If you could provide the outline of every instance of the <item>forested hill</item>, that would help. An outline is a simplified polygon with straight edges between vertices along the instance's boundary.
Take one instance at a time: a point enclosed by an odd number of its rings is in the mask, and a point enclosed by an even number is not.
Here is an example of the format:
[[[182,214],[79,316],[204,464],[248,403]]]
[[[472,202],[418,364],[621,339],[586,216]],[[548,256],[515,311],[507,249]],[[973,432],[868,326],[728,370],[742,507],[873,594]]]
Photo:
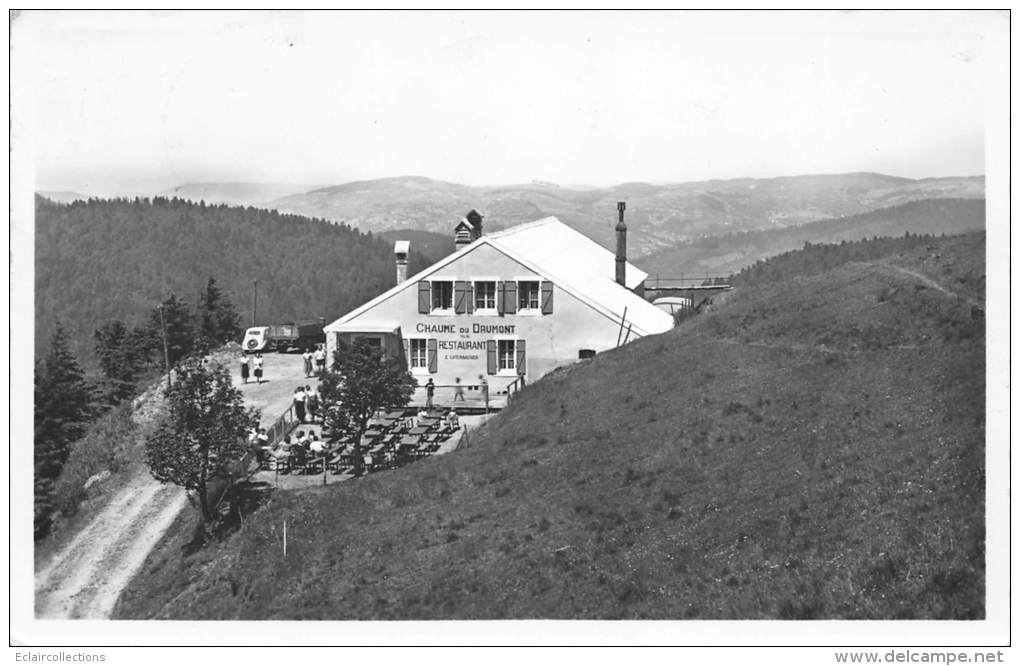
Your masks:
[[[758,260],[800,248],[806,243],[837,243],[879,236],[902,236],[908,232],[915,234],[951,234],[983,230],[985,226],[985,199],[962,199],[946,198],[915,201],[873,211],[782,228],[735,232],[723,235],[708,236],[639,258],[636,263],[649,273],[672,277],[685,273],[728,274],[754,264]]]
[[[253,280],[258,280],[258,323],[325,317],[329,322],[395,284],[395,271],[391,242],[340,224],[259,209],[208,205],[178,199],[90,200],[61,205],[37,196],[35,248],[36,347],[42,354],[58,320],[63,324],[73,351],[88,367],[92,366],[93,330],[116,318],[130,325],[142,321],[170,290],[192,306],[211,275],[240,312],[242,326],[251,323]],[[424,265],[420,257],[412,256],[412,270]]]

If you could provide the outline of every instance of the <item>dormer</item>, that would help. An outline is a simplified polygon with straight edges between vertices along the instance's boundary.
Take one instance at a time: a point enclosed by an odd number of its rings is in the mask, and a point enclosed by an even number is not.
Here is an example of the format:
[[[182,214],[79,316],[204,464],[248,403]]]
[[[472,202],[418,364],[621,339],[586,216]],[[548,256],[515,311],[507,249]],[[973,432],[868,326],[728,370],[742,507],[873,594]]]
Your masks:
[[[459,250],[468,245],[476,238],[475,234],[475,230],[472,224],[466,219],[461,219],[458,223],[454,230],[455,240],[455,249]]]

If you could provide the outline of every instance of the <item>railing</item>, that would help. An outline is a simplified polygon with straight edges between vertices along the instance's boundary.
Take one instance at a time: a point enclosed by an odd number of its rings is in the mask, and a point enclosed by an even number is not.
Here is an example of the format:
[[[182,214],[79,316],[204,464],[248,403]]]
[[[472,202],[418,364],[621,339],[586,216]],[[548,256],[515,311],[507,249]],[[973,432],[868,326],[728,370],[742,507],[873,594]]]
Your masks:
[[[274,446],[282,440],[298,423],[294,414],[293,405],[290,405],[276,420],[267,430],[268,442],[268,446]]]
[[[686,276],[682,272],[680,277],[662,277],[656,273],[654,280],[650,278],[645,282],[645,290],[651,290],[726,288],[731,287],[732,276],[722,276],[706,274],[702,276],[694,275]]]
[[[524,378],[519,376],[511,377],[488,376],[486,385],[474,380],[457,384],[435,384],[433,388],[432,405],[458,409],[463,408],[471,410],[499,409],[505,406],[511,396],[524,387]],[[427,404],[427,392],[424,385],[420,385],[415,389],[408,407],[413,409]]]

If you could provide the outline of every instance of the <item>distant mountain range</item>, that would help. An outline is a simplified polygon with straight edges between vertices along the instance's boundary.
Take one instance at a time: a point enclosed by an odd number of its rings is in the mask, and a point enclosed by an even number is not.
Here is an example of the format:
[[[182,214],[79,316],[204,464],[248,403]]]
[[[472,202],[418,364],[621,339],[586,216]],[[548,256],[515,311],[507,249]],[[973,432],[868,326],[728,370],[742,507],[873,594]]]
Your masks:
[[[548,183],[476,187],[412,176],[354,182],[301,192],[297,189],[269,200],[270,189],[283,186],[254,186],[249,190],[242,184],[207,186],[196,184],[175,188],[174,195],[248,205],[257,204],[285,212],[347,223],[362,230],[377,232],[400,228],[419,229],[447,234],[466,212],[475,207],[486,216],[487,229],[504,228],[552,214],[600,243],[611,243],[617,214],[616,201],[626,201],[631,251],[635,256],[703,236],[745,230],[794,226],[810,221],[857,214],[915,200],[931,198],[983,198],[984,178],[980,176],[915,180],[870,173],[853,173],[758,179],[719,180],[673,184],[626,183],[606,188],[567,188]]]
[[[824,219],[852,216],[917,200],[940,198],[984,198],[984,176],[911,179],[872,173],[829,174],[757,179],[714,180],[674,184],[625,183],[610,187],[561,186],[544,182],[513,185],[478,187],[414,176],[406,176],[353,182],[316,189],[307,185],[278,183],[191,183],[159,192],[159,196],[264,208],[345,223],[363,231],[382,232],[401,228],[448,234],[466,212],[474,207],[484,214],[487,232],[552,215],[604,245],[612,245],[617,201],[626,201],[630,254],[636,258],[703,237],[743,231],[792,227]],[[69,201],[86,196],[67,192],[40,193],[54,201]]]
[[[87,201],[89,196],[77,192],[69,191],[39,191],[37,194],[55,203],[59,203],[64,204],[76,201]]]
[[[176,197],[196,201],[204,201],[208,204],[220,204],[276,208],[269,203],[276,199],[308,191],[316,186],[299,184],[235,182],[231,183],[188,183],[159,192],[157,196]]]
[[[981,199],[947,199],[914,201],[850,216],[826,219],[791,227],[736,232],[700,238],[635,259],[635,263],[651,274],[674,278],[684,274],[691,276],[703,273],[709,275],[727,275],[753,264],[758,260],[800,248],[806,243],[817,244],[859,240],[876,236],[901,236],[908,232],[915,234],[954,234],[971,231],[979,231],[985,229],[985,201]]]

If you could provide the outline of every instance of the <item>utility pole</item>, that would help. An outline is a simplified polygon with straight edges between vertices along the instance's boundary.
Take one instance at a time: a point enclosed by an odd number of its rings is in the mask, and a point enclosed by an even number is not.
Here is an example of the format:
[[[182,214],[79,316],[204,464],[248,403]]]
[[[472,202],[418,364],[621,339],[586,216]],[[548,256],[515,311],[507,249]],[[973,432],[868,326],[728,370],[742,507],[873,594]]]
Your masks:
[[[252,323],[252,327],[256,326],[257,312],[258,279],[255,279],[253,285],[253,302]]]
[[[168,392],[172,388],[170,368],[169,362],[168,347],[164,314],[164,306],[161,302],[158,307],[160,315],[162,340],[164,353],[164,360],[168,386],[167,387]]]

